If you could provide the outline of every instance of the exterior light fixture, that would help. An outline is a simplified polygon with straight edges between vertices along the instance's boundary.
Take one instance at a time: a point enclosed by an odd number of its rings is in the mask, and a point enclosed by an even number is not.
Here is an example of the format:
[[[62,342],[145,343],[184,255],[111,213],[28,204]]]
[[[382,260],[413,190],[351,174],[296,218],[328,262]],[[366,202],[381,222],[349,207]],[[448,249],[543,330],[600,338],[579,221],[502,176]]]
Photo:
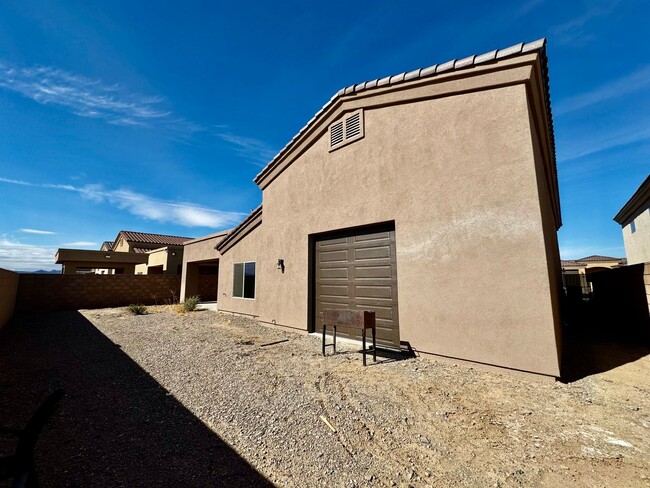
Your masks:
[[[110,259],[111,257],[111,255],[105,255],[106,260],[107,259]]]
[[[276,267],[283,272],[284,272],[285,267],[284,263],[284,259],[280,259],[282,258],[278,259]]]

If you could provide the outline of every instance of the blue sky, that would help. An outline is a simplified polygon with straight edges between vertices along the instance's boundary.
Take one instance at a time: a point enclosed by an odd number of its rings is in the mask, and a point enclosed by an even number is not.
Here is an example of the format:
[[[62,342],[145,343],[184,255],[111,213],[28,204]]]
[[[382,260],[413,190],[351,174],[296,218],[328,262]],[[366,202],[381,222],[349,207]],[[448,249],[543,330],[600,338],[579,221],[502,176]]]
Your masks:
[[[646,32],[650,3],[638,1],[392,2],[197,2],[89,2],[20,0],[0,3],[0,267],[25,270],[58,268],[52,260],[57,247],[97,248],[121,229],[196,237],[232,226],[261,202],[261,193],[251,180],[337,90],[347,85],[547,36],[563,225],[558,235],[563,259],[595,254],[625,256],[620,227],[611,219],[650,172],[650,62]]]

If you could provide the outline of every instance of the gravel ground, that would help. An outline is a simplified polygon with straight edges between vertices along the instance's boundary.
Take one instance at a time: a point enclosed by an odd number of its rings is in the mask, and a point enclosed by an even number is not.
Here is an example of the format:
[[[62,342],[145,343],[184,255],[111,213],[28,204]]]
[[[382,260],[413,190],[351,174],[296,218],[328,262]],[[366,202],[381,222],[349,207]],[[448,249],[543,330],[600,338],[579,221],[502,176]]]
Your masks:
[[[619,350],[607,365],[579,362],[572,371],[577,379],[569,383],[535,381],[417,358],[398,361],[380,358],[378,363],[362,369],[361,357],[351,345],[341,346],[336,356],[321,357],[319,338],[265,326],[245,318],[205,311],[179,315],[162,306],[146,316],[132,316],[123,308],[19,317],[0,337],[0,418],[23,424],[48,389],[61,385],[69,393],[38,446],[39,472],[43,486],[258,486],[269,482],[279,486],[465,486],[469,487],[546,486],[650,486],[650,349]],[[585,376],[594,367],[605,372]],[[320,416],[328,420],[337,432],[332,432]]]

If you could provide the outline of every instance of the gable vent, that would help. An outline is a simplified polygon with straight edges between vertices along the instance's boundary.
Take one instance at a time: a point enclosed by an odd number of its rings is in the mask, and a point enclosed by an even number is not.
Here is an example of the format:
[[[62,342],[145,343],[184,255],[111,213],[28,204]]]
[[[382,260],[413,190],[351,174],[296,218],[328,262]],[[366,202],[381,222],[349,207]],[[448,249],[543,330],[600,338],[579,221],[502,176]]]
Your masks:
[[[346,127],[345,134],[347,140],[358,135],[361,133],[360,122],[360,113],[358,112],[346,119]]]
[[[331,125],[330,136],[330,147],[333,147],[343,142],[343,121]]]
[[[340,120],[332,124],[329,129],[330,135],[330,151],[346,145],[364,137],[364,125],[363,110],[359,109],[351,114],[349,114],[342,120]]]

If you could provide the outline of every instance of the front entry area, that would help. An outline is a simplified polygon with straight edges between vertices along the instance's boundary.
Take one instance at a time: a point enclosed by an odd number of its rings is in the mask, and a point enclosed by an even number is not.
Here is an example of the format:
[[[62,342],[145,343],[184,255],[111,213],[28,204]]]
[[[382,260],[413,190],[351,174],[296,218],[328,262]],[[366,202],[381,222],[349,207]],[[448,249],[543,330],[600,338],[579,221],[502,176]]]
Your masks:
[[[376,312],[378,345],[393,348],[400,348],[398,308],[396,251],[394,223],[379,226],[336,232],[314,237],[313,244],[313,278],[312,291],[314,299],[314,323],[316,331],[322,331],[322,311],[329,308],[336,309],[368,310]],[[338,334],[344,337],[360,340],[360,335],[354,331],[340,328]]]

